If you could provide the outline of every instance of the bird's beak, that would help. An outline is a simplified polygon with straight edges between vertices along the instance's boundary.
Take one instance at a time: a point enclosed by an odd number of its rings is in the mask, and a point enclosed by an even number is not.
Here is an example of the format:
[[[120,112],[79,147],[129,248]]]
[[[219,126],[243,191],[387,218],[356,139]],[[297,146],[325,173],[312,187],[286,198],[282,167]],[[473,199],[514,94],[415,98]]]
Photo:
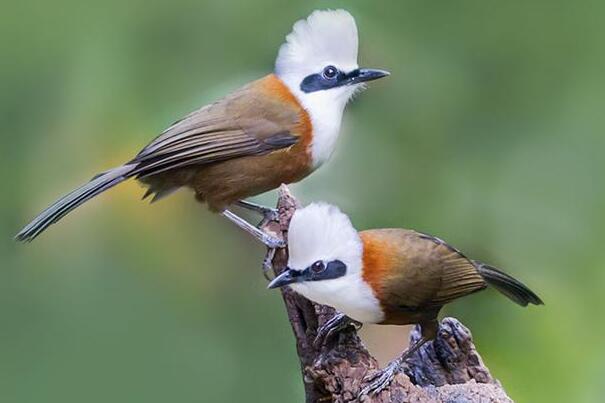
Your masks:
[[[300,272],[289,268],[287,268],[270,282],[268,286],[269,289],[277,288],[281,287],[300,281],[301,277]]]
[[[384,70],[374,69],[358,68],[346,74],[345,81],[347,85],[351,85],[374,80],[391,75],[389,72]]]

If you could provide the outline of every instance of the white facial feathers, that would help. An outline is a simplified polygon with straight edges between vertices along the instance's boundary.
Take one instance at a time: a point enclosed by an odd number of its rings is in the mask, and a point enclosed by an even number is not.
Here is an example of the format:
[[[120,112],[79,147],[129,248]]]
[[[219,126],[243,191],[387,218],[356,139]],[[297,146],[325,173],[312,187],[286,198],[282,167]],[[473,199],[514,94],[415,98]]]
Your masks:
[[[275,71],[277,75],[283,78],[293,75],[303,77],[309,74],[320,72],[323,67],[330,65],[334,65],[346,72],[357,68],[358,40],[357,26],[353,17],[346,10],[339,10],[316,10],[305,20],[300,20],[294,24],[292,32],[286,36],[286,41],[280,48],[276,62]]]
[[[288,235],[289,258],[288,267],[293,270],[301,271],[320,259],[326,264],[337,259],[346,265],[346,272],[344,276],[326,280],[297,282],[289,285],[294,291],[318,303],[331,306],[352,318],[364,323],[378,323],[384,320],[384,313],[378,300],[370,286],[363,280],[362,267],[363,243],[348,217],[336,207],[323,203],[314,203],[296,211],[291,222]]]
[[[275,73],[287,86],[310,116],[313,128],[313,138],[311,146],[311,152],[313,168],[316,169],[329,159],[335,148],[340,129],[343,112],[348,101],[363,85],[347,85],[308,93],[301,90],[301,84],[306,77],[321,73],[326,66],[333,66],[346,73],[357,69],[358,35],[354,18],[346,10],[319,10],[313,12],[308,18],[295,23],[291,33],[287,35],[286,42],[280,47],[275,66]]]
[[[296,211],[291,221],[288,234],[289,256],[289,267],[296,270],[303,270],[319,259],[328,262],[338,259],[347,265],[347,274],[361,270],[362,243],[357,231],[353,226],[348,216],[340,211],[337,207],[324,203],[314,203]]]

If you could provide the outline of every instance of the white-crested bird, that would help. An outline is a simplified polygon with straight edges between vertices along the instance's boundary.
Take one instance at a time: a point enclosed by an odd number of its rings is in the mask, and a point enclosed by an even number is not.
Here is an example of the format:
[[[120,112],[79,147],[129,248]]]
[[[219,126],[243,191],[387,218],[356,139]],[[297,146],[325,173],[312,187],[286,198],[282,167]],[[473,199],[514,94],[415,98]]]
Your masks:
[[[438,313],[445,304],[491,286],[521,306],[544,304],[542,300],[521,282],[493,267],[467,257],[458,250],[436,237],[411,230],[395,228],[357,231],[347,216],[334,206],[322,203],[315,203],[294,212],[288,231],[289,260],[287,268],[269,284],[269,288],[289,286],[296,292],[315,302],[333,307],[341,313],[318,330],[318,341],[353,322],[364,323],[401,325],[420,324],[423,337],[380,372],[368,379],[369,384],[361,394],[378,392],[388,385],[407,357],[427,342],[435,338],[438,330]]]
[[[271,247],[282,246],[280,241],[264,233],[226,208],[234,204],[268,215],[272,210],[242,200],[273,189],[281,184],[300,181],[324,163],[332,155],[339,132],[344,108],[353,95],[363,87],[363,83],[389,75],[386,71],[359,68],[357,61],[358,35],[354,18],[345,10],[313,11],[308,18],[297,22],[279,50],[273,73],[246,85],[214,103],[198,109],[173,124],[124,165],[100,173],[84,185],[61,198],[41,213],[16,235],[17,240],[31,241],[49,226],[88,200],[129,178],[135,178],[148,187],[145,197],[152,195],[154,201],[182,187],[193,189],[198,200],[207,204],[211,210],[220,213]]]

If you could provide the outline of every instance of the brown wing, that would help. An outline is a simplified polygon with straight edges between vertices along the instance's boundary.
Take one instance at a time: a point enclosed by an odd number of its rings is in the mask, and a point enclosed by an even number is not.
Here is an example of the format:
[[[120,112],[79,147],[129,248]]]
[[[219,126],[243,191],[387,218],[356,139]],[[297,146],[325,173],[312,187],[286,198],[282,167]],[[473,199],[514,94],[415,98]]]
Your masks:
[[[236,91],[218,102],[199,109],[173,124],[141,151],[132,162],[137,163],[135,174],[139,179],[170,170],[198,164],[203,165],[236,157],[265,154],[278,149],[290,147],[298,142],[302,133],[297,129],[300,124],[300,112],[296,104],[284,102],[265,90],[268,81],[277,80],[274,76],[268,76]]]
[[[413,310],[425,310],[439,307],[457,298],[485,288],[486,284],[472,262],[456,249],[437,238],[413,231],[400,229],[385,229],[361,232],[364,243],[364,272],[370,264],[378,272],[366,276],[366,280],[374,283],[374,289],[380,293],[383,301],[390,301],[391,309]],[[372,248],[379,252],[377,261],[371,262],[372,257],[366,257],[368,250],[372,255]]]
[[[487,284],[482,276],[479,272],[476,266],[476,262],[468,258],[456,248],[448,244],[439,238],[426,234],[416,232],[417,237],[424,241],[434,243],[435,245],[435,254],[439,256],[442,268],[441,275],[441,285],[438,291],[431,299],[430,304],[437,305],[442,305],[450,302],[455,299],[486,288]]]

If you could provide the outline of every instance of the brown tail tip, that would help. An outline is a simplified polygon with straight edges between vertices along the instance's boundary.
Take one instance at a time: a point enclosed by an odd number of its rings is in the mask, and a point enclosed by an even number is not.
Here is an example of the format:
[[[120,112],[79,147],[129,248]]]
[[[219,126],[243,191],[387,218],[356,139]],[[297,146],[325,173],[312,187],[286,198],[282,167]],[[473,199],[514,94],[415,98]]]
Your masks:
[[[518,280],[494,267],[478,262],[477,269],[481,275],[489,285],[495,288],[514,302],[522,306],[527,306],[528,304],[539,305],[544,305],[542,299],[525,285]]]

